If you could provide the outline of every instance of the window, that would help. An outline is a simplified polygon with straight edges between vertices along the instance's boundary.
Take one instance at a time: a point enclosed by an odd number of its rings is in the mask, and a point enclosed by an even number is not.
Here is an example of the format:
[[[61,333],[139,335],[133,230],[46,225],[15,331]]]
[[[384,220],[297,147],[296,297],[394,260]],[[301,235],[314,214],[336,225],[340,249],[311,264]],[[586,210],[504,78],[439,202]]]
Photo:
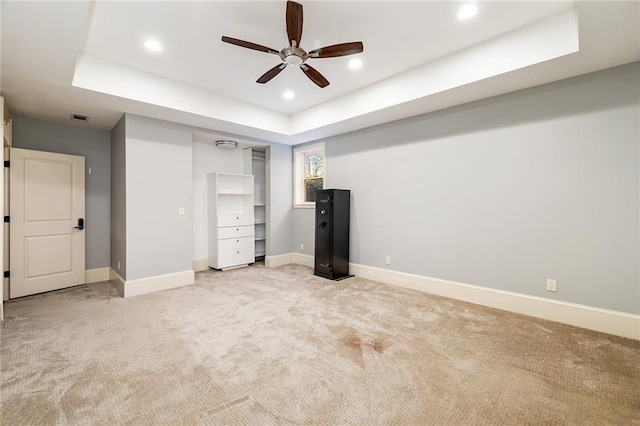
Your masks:
[[[325,158],[324,143],[319,143],[294,149],[294,207],[315,207],[315,192],[324,188],[325,180]]]

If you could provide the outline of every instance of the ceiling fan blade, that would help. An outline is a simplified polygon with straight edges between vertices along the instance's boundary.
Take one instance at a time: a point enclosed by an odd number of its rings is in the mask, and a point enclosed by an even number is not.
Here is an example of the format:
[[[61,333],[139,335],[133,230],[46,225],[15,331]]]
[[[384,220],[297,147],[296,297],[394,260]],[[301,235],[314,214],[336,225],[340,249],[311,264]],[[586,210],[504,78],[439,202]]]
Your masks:
[[[264,46],[242,40],[225,36],[222,36],[222,41],[228,43],[242,47],[250,49],[268,53],[279,54],[277,50]]]
[[[268,71],[259,78],[256,82],[259,83],[263,84],[268,82],[269,81],[281,72],[287,65],[283,63],[276,66]]]
[[[303,27],[303,6],[300,4],[292,1],[288,1],[286,11],[286,25],[289,42],[291,47],[298,47],[300,46]]]
[[[306,64],[301,64],[300,68],[315,84],[322,88],[326,87],[330,84],[328,80],[314,68]]]
[[[350,42],[348,43],[344,43],[323,47],[309,52],[308,55],[313,58],[325,58],[345,56],[363,52],[363,42]]]

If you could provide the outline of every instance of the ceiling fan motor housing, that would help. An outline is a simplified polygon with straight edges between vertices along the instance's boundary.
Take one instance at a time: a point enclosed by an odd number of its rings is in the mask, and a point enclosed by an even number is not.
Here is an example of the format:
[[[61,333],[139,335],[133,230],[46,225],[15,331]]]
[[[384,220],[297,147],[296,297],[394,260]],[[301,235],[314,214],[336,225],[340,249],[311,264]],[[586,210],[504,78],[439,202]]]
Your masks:
[[[283,48],[279,55],[284,63],[288,65],[300,65],[307,61],[308,55],[303,49],[296,47],[292,47],[291,46]]]

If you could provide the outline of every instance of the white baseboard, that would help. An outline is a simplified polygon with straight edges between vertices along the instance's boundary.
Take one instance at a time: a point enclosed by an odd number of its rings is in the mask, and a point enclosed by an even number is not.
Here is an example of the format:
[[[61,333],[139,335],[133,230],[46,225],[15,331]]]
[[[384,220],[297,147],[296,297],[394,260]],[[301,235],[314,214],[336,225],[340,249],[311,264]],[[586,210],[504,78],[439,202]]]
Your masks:
[[[199,259],[195,260],[192,262],[193,266],[193,270],[196,272],[205,271],[209,269],[208,263],[208,259],[206,258],[204,259]]]
[[[124,287],[125,279],[119,275],[116,271],[111,268],[110,267],[109,274],[109,280],[113,282],[113,283],[119,291],[120,295],[124,297],[125,292]]]
[[[468,284],[405,273],[355,264],[350,264],[350,272],[356,276],[384,283],[416,290],[490,307],[522,314],[606,333],[633,339],[640,340],[640,315],[631,314],[594,307],[532,296]]]
[[[268,256],[270,255],[265,256],[265,267],[275,267],[293,263],[297,263],[294,259],[295,253],[288,253],[282,255]]]
[[[195,282],[194,270],[185,271],[133,280],[125,280],[111,268],[111,276],[118,290],[125,298],[170,289],[192,284]]]
[[[314,256],[300,253],[291,253],[292,258],[294,263],[310,267],[314,267]]]
[[[548,299],[474,285],[439,279],[351,263],[349,272],[359,277],[387,284],[416,290],[490,307],[575,326],[632,339],[640,340],[640,315],[632,314],[572,303]],[[288,259],[290,263],[295,263],[307,266],[313,266],[313,256],[296,253],[278,256],[283,259]]]
[[[265,267],[275,267],[284,265],[289,264],[297,264],[312,267],[314,266],[314,256],[304,254],[300,253],[294,252],[275,256],[265,256]]]
[[[104,268],[98,268],[85,270],[85,283],[92,283],[104,281],[108,281],[110,278],[110,270],[109,266]]]

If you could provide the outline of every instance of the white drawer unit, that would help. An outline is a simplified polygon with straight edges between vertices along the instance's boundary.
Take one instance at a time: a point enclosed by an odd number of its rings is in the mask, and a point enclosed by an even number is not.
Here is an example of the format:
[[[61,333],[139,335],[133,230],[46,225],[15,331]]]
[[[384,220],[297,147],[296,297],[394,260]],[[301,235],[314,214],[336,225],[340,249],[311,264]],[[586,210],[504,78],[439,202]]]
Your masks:
[[[231,267],[253,263],[255,260],[253,247],[249,248],[244,248],[232,250],[227,250],[219,252],[219,261],[220,265],[229,265],[227,266],[222,266],[217,269],[224,269],[228,267]]]
[[[241,226],[254,226],[254,218],[253,214],[219,214],[218,217],[218,227]]]
[[[220,239],[218,242],[218,247],[219,251],[231,250],[236,249],[245,248],[249,248],[254,247],[254,237],[243,237],[245,238],[240,238]]]
[[[245,265],[255,262],[253,175],[223,173],[214,173],[208,175],[208,215],[209,233],[208,238],[209,266],[216,269],[225,269]]]
[[[221,239],[237,238],[248,237],[254,236],[254,226],[233,226],[231,227],[224,227],[218,229],[218,238]]]

